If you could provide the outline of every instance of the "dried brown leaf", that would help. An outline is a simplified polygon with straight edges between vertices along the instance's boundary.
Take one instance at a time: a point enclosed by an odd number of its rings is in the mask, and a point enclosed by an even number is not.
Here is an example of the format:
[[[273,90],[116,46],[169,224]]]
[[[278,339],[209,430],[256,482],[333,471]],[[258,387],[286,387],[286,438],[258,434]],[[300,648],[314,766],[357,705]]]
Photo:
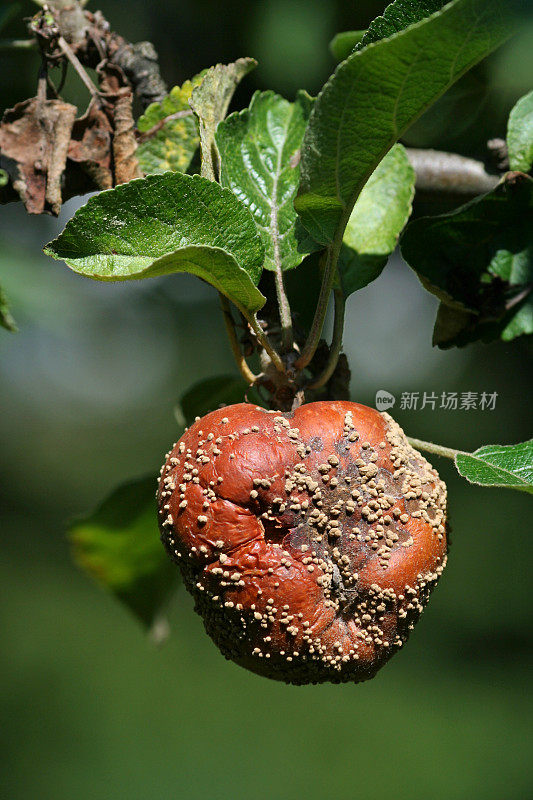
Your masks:
[[[114,105],[114,130],[113,147],[115,182],[116,185],[127,182],[136,177],[140,176],[136,154],[137,144],[135,133],[135,128],[132,111],[132,102],[133,96],[131,91],[127,90],[117,96]]]
[[[48,212],[57,215],[62,205],[61,181],[65,166],[72,129],[77,111],[76,107],[61,100],[47,100],[36,97],[18,104],[5,112],[0,127],[0,165],[8,173],[13,187],[24,203],[29,213],[37,214]]]
[[[85,114],[74,122],[71,139],[68,150],[68,159],[81,165],[83,169],[98,188],[103,189],[113,188],[112,155],[112,127],[107,115],[97,102],[93,101]]]

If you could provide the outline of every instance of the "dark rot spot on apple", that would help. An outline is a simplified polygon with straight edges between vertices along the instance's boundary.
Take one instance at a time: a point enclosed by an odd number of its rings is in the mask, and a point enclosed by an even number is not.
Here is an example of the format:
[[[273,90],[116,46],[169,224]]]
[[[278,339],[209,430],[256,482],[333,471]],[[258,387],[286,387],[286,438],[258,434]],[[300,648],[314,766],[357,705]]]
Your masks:
[[[226,407],[196,421],[173,448],[162,470],[158,494],[162,540],[171,558],[178,563],[209,634],[226,657],[259,674],[294,684],[367,680],[405,643],[446,564],[446,487],[430,464],[410,446],[403,432],[388,414],[351,402],[315,402],[287,414],[242,404]]]

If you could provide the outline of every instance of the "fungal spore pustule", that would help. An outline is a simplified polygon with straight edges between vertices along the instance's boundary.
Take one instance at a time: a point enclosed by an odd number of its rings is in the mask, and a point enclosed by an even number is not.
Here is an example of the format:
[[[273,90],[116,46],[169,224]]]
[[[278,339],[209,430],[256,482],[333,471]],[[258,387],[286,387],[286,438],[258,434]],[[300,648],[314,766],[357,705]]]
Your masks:
[[[196,421],[175,445],[162,468],[158,496],[162,540],[171,558],[177,562],[209,634],[226,657],[259,674],[295,684],[368,680],[402,646],[422,611],[446,564],[446,487],[430,464],[408,442],[403,432],[388,414],[351,402],[312,402],[288,413],[270,411],[245,403],[217,410]]]

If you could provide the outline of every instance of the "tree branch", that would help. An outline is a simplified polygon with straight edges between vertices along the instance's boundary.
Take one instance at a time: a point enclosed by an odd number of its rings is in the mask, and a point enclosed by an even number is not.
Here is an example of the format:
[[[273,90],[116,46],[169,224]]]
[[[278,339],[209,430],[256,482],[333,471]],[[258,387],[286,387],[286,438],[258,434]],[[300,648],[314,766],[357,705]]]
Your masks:
[[[499,183],[499,177],[488,173],[481,162],[455,154],[434,150],[417,149],[407,148],[407,155],[416,175],[416,189],[433,193],[447,193],[473,196],[491,191]]]

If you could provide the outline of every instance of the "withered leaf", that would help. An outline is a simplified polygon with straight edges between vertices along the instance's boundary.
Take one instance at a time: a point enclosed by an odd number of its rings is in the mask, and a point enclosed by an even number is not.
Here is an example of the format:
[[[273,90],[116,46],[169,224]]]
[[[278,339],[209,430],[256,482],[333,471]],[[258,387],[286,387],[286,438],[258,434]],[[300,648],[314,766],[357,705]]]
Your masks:
[[[68,159],[81,165],[83,169],[98,188],[103,189],[113,188],[112,157],[112,127],[107,115],[97,102],[92,101],[85,114],[74,122],[71,139],[68,150]]]
[[[100,90],[106,101],[106,111],[113,130],[112,146],[114,181],[114,185],[128,182],[134,178],[142,176],[136,153],[137,143],[132,109],[133,95],[128,85],[123,71],[115,64],[108,63],[98,70],[99,74]]]
[[[58,215],[62,203],[61,188],[61,180],[65,167],[70,138],[74,121],[77,111],[76,107],[61,100],[48,100],[35,97],[21,103],[5,111],[0,127],[0,165],[8,174],[13,187],[24,203],[28,212],[34,214],[49,212]]]
[[[135,129],[132,111],[132,93],[128,90],[124,90],[118,94],[114,102],[113,116],[114,124],[113,151],[114,161],[115,184],[127,183],[134,178],[141,176],[136,155],[137,143],[135,135]]]

